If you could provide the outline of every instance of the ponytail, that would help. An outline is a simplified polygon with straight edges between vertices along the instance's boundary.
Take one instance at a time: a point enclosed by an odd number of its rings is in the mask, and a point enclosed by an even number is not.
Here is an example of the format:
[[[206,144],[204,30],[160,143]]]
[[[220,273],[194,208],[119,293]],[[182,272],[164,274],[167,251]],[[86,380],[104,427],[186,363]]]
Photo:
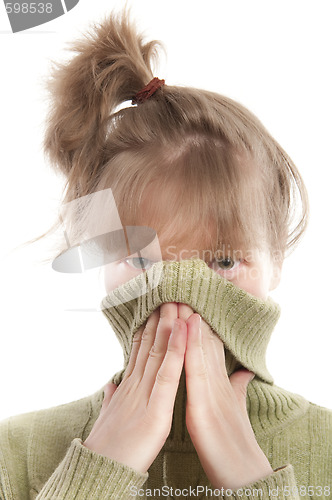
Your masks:
[[[54,64],[48,87],[51,95],[51,103],[44,143],[44,149],[52,164],[64,174],[67,179],[80,177],[79,197],[84,195],[84,187],[90,178],[94,176],[104,161],[103,154],[110,116],[117,106],[125,101],[133,99],[136,93],[150,81],[153,76],[151,64],[156,56],[159,42],[154,41],[144,44],[142,35],[138,35],[128,20],[128,12],[124,11],[117,16],[111,15],[101,23],[93,26],[92,31],[86,35],[85,39],[74,42],[70,47],[77,55],[67,63]]]

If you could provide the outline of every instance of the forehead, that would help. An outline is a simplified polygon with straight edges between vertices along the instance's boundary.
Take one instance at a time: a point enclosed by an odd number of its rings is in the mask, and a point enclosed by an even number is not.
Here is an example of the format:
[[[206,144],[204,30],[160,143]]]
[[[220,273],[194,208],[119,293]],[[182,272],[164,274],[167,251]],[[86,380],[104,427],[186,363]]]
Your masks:
[[[160,247],[175,245],[178,249],[185,248],[191,248],[200,251],[207,249],[214,251],[221,245],[237,250],[251,247],[257,245],[262,232],[261,213],[257,214],[251,210],[251,202],[253,198],[256,209],[259,204],[256,197],[251,193],[248,183],[242,180],[244,176],[237,177],[231,165],[225,165],[232,174],[221,176],[214,162],[203,162],[204,158],[200,162],[200,171],[190,162],[186,163],[186,169],[181,169],[177,164],[158,172],[157,157],[154,162],[146,172],[146,177],[143,176],[144,164],[140,171],[135,170],[135,181],[128,185],[128,191],[119,197],[119,210],[122,224],[129,226],[147,226],[155,230],[160,241]]]
[[[136,225],[148,226],[155,230],[158,238],[160,247],[163,253],[169,251],[178,252],[184,249],[200,252],[210,248],[216,246],[219,238],[217,224],[209,216],[202,217],[198,224],[193,220],[192,213],[192,207],[183,195],[183,203],[181,189],[185,189],[184,186],[173,184],[161,187],[156,185],[150,186],[145,190],[141,200],[139,213],[137,214]]]
[[[142,193],[141,192],[136,218],[139,223],[148,222],[154,226],[156,230],[163,229],[162,233],[178,234],[179,241],[185,239],[188,234],[197,233],[203,233],[216,231],[217,224],[212,224],[211,218],[206,212],[206,203],[202,204],[202,193],[195,192],[191,186],[186,185],[185,181],[178,178],[173,178],[171,176],[166,180],[154,180],[147,185]],[[201,213],[199,228],[195,216],[199,210]],[[196,223],[193,228],[193,223],[194,219]]]

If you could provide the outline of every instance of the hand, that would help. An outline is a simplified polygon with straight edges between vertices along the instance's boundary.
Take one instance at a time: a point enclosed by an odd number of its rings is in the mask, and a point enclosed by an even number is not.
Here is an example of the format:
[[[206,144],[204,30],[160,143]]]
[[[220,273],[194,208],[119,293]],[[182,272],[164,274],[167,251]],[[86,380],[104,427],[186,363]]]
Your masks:
[[[87,448],[124,464],[142,473],[146,472],[160,451],[170,431],[175,398],[181,373],[183,367],[187,336],[187,330],[185,322],[177,319],[178,315],[178,308],[176,303],[165,303],[152,313],[145,324],[135,334],[130,360],[122,381],[118,387],[114,384],[107,384],[105,388],[105,395],[100,414],[84,444]]]
[[[186,322],[188,330],[187,347],[185,358],[185,363],[187,394],[186,425],[189,433],[198,455],[203,468],[212,485],[216,488],[229,488],[234,490],[267,476],[273,472],[268,460],[259,446],[251,426],[246,407],[246,395],[247,385],[253,377],[252,373],[245,369],[241,369],[228,377],[226,370],[223,343],[212,331],[208,324],[202,320],[196,312],[190,316]]]

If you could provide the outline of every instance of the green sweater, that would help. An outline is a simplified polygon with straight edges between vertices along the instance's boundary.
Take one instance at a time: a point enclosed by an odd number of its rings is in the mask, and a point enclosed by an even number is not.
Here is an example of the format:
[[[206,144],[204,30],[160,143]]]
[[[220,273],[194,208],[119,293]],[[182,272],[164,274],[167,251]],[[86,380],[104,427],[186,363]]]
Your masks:
[[[202,261],[198,259],[178,262],[159,262],[147,271],[111,292],[102,302],[103,311],[123,346],[125,368],[130,354],[133,334],[157,307],[166,302],[179,302],[188,304],[201,315],[225,344],[226,366],[229,375],[242,364],[257,375],[247,388],[247,410],[257,440],[275,472],[231,494],[233,499],[276,498],[332,498],[332,411],[318,406],[297,395],[275,386],[265,364],[265,353],[270,336],[279,317],[279,307],[270,299],[263,301],[236,287],[213,271]],[[146,475],[142,474],[124,465],[90,451],[83,444],[99,414],[103,398],[103,389],[84,399],[57,407],[9,418],[0,424],[0,500],[51,499],[77,500],[149,498],[230,498],[230,491],[213,491],[201,466],[185,425],[185,409],[186,393],[184,376],[182,376],[177,394],[171,431],[162,449]],[[123,370],[114,376],[113,380],[120,383]]]

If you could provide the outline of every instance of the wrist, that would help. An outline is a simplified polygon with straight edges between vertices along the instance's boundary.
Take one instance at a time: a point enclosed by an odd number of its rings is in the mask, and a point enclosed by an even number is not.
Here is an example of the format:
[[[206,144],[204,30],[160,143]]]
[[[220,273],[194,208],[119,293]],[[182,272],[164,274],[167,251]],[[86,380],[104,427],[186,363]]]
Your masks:
[[[255,482],[263,479],[270,475],[274,472],[271,466],[266,459],[267,463],[263,464],[258,463],[254,464],[254,463],[247,462],[242,469],[235,469],[234,472],[236,473],[232,479],[229,475],[226,480],[225,478],[221,478],[218,482],[220,484],[216,485],[212,483],[214,487],[219,488],[230,489],[234,491],[238,489],[246,486]]]

